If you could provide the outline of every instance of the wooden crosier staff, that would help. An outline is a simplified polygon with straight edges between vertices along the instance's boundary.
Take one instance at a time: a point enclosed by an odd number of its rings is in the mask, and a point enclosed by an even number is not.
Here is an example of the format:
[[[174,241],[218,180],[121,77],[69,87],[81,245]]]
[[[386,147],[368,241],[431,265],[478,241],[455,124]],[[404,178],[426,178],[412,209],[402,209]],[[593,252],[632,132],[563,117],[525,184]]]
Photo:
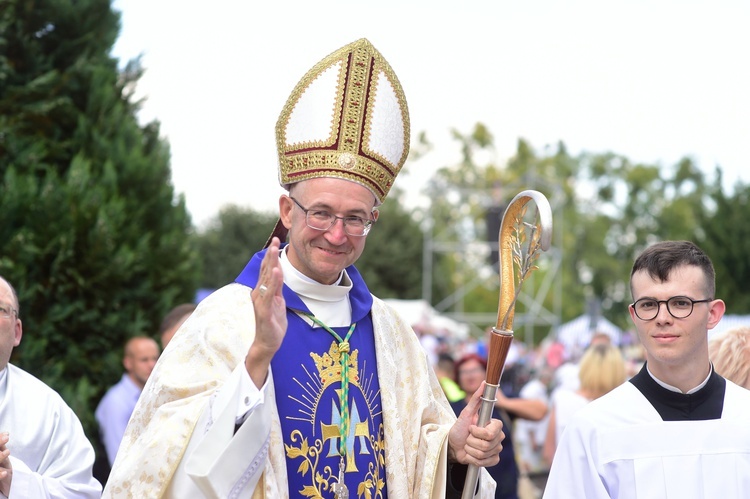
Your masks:
[[[537,268],[534,264],[541,251],[546,251],[550,246],[552,231],[552,217],[550,205],[545,196],[538,191],[526,190],[516,195],[507,207],[503,217],[499,234],[500,274],[500,293],[497,324],[491,331],[485,383],[477,426],[484,427],[489,423],[496,400],[495,398],[502,372],[513,337],[512,325],[514,316],[515,305],[523,282],[530,273]],[[469,465],[461,499],[471,499],[474,495],[478,478],[479,466]],[[523,219],[526,212],[526,204],[533,199],[537,208],[537,217],[534,224],[525,223]],[[527,229],[529,233],[528,245],[525,245],[527,238]],[[516,280],[515,268],[519,273]]]

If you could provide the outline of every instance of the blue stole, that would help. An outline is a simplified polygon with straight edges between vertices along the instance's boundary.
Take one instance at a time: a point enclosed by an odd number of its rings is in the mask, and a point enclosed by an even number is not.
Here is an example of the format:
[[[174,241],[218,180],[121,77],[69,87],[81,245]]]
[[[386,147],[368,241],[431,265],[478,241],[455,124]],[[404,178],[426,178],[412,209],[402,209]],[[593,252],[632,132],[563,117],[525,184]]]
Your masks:
[[[322,328],[310,325],[297,312],[311,313],[302,301],[291,289],[284,285],[282,292],[287,304],[288,329],[281,346],[271,362],[277,405],[285,447],[290,496],[333,498],[331,487],[338,480],[339,462],[341,368],[336,338]],[[349,297],[352,308],[352,320],[357,325],[350,339],[349,432],[346,441],[347,452],[345,482],[352,497],[365,497],[367,489],[371,498],[387,498],[385,468],[385,441],[372,321],[370,313],[373,299],[359,273],[353,265],[346,269],[353,284]],[[252,287],[256,286],[261,262],[266,249],[254,255],[235,282]],[[343,338],[350,327],[331,328]]]

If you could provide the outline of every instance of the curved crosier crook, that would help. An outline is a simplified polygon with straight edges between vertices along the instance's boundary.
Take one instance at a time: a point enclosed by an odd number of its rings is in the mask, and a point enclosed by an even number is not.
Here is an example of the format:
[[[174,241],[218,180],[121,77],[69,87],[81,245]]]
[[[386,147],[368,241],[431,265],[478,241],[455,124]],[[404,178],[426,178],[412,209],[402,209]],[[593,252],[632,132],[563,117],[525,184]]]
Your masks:
[[[515,306],[523,282],[536,267],[534,263],[540,252],[550,249],[552,233],[552,212],[547,198],[538,191],[526,190],[516,195],[507,207],[503,217],[499,234],[500,272],[500,293],[497,322],[491,333],[485,383],[477,426],[486,426],[490,420],[501,375],[513,338],[512,328]],[[470,499],[474,496],[480,467],[473,465],[469,465],[461,499]],[[533,200],[537,207],[537,218],[534,224],[523,222],[527,203]],[[523,243],[527,240],[526,228],[529,232],[528,245],[525,249]],[[516,285],[516,267],[519,272]]]
[[[520,239],[513,233],[518,231],[521,224],[531,229],[531,235],[527,257],[534,260],[538,255],[538,250],[547,251],[550,247],[552,235],[552,214],[550,205],[546,197],[538,191],[526,190],[516,195],[511,202],[504,213],[498,238],[500,258],[500,298],[499,302],[497,328],[504,330],[512,330],[514,311],[517,295],[514,268],[516,262],[523,264],[522,260],[524,255],[520,255]],[[531,226],[523,222],[526,206],[531,199],[535,202],[538,212],[538,220],[536,225]],[[530,272],[530,268],[525,269],[521,267],[522,276],[518,285],[518,290],[525,278],[524,271]]]

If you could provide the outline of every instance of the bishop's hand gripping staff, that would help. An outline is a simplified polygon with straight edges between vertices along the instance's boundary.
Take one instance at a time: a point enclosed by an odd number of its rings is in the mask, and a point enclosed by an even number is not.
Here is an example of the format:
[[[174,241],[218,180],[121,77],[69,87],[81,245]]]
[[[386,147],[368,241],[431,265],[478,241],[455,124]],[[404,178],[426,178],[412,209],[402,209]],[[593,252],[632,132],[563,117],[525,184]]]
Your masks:
[[[516,195],[507,207],[503,217],[499,234],[500,274],[500,293],[497,324],[491,330],[485,385],[477,425],[483,427],[487,425],[492,414],[500,378],[513,337],[512,325],[516,303],[523,281],[537,268],[534,264],[541,251],[546,251],[550,246],[552,231],[552,215],[549,203],[544,195],[535,190],[525,190]],[[462,499],[471,499],[475,492],[480,467],[473,465],[469,465],[463,490]],[[524,221],[527,203],[533,199],[538,210],[533,224]]]

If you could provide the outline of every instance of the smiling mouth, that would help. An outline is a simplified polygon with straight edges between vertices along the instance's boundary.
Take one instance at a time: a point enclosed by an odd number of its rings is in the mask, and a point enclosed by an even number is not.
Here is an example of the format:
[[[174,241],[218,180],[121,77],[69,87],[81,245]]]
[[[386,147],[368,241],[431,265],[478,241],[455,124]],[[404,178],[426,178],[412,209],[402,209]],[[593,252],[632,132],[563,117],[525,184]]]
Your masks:
[[[322,247],[318,247],[316,248],[328,254],[333,255],[339,255],[346,254],[344,253],[346,252],[333,249]]]

